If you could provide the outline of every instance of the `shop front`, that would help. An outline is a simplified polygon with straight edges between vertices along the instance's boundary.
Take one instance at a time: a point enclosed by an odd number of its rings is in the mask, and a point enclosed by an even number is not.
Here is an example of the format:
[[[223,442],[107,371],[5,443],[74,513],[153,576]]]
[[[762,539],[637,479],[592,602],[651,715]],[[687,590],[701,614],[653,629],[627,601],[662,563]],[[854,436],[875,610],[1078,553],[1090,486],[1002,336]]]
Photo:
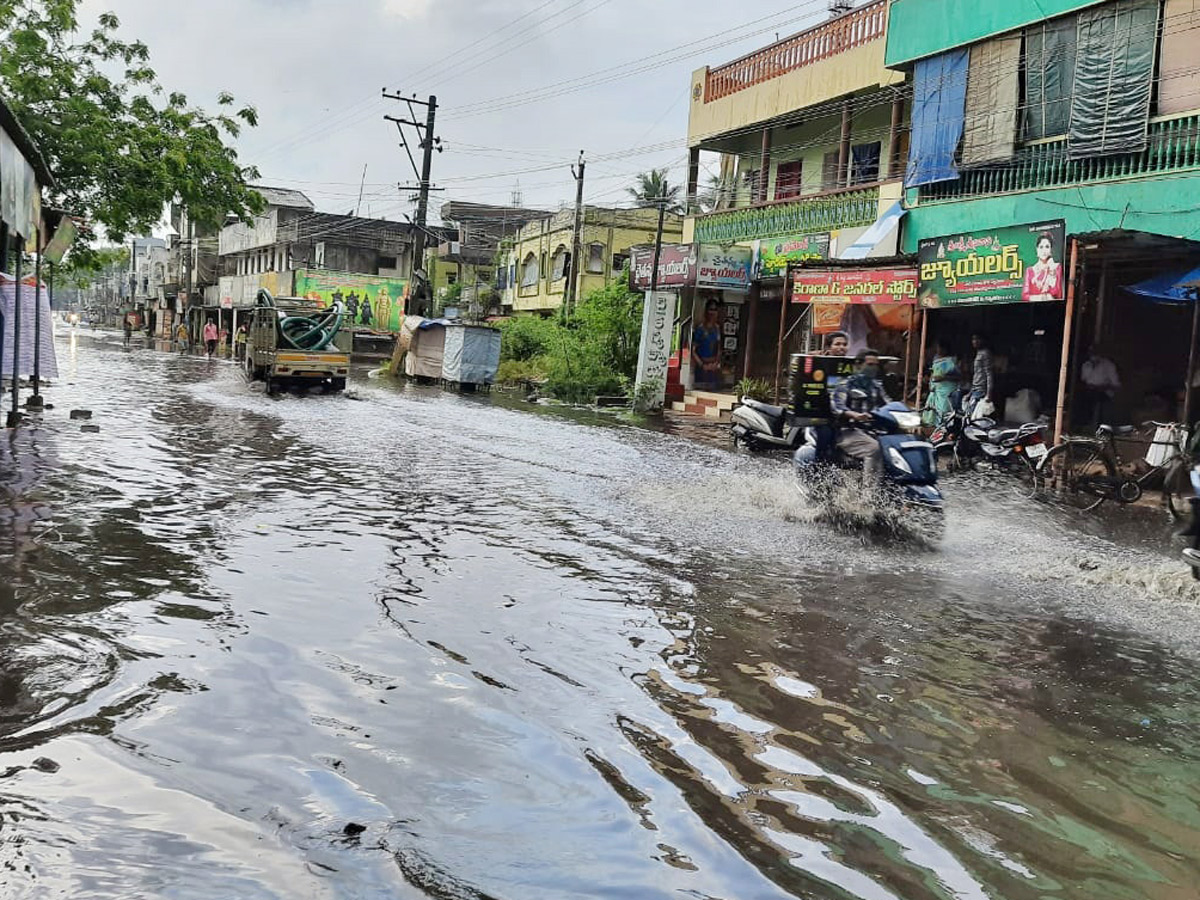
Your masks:
[[[1061,411],[1064,352],[1074,300],[1068,242],[1062,219],[931,238],[918,243],[919,303],[925,313],[921,330],[920,367],[923,378],[936,366],[944,388],[948,390],[948,377],[956,373],[953,383],[969,391],[978,349],[989,349],[992,361],[992,399],[996,418],[1006,421],[1028,421],[1044,416],[1051,420]]]
[[[916,379],[914,338],[917,322],[917,269],[902,259],[863,261],[832,261],[794,264],[790,273],[790,306],[797,311],[792,317],[799,327],[800,346],[793,348],[796,352],[820,352],[833,335],[845,335],[848,357],[868,347],[893,360],[886,366],[884,380],[889,396],[899,399],[908,397]],[[786,363],[783,345],[778,348],[778,381]]]

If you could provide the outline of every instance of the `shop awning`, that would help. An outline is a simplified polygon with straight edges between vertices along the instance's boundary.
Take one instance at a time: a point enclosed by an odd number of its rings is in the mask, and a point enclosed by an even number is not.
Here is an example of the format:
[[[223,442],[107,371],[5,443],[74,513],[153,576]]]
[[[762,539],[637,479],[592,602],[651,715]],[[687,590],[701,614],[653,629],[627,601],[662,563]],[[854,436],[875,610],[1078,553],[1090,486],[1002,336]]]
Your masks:
[[[848,260],[857,260],[867,258],[875,248],[894,230],[898,227],[900,220],[906,212],[901,202],[897,201],[879,216],[861,237],[839,254],[839,259]]]
[[[1189,270],[1155,277],[1123,288],[1128,293],[1159,303],[1183,305],[1196,302],[1197,292],[1200,288],[1200,267]]]

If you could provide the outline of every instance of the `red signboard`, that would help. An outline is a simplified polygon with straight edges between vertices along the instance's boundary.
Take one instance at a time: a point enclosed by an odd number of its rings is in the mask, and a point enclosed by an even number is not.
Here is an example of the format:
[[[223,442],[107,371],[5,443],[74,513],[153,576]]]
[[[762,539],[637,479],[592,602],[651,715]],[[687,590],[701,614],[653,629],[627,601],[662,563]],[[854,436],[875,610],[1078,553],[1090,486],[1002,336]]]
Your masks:
[[[833,303],[896,304],[911,305],[916,303],[918,279],[916,268],[874,269],[833,269],[806,268],[792,271],[793,300],[797,303]]]

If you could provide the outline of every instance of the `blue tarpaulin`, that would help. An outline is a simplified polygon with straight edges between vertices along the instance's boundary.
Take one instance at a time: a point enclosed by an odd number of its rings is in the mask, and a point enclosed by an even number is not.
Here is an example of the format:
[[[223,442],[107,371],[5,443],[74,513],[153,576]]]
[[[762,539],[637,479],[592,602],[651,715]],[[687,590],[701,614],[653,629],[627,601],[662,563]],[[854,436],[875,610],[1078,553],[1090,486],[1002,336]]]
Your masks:
[[[1157,302],[1183,305],[1197,302],[1197,284],[1200,284],[1200,267],[1196,269],[1159,276],[1131,285],[1124,286],[1124,290],[1132,294]]]
[[[955,157],[964,127],[969,48],[961,48],[918,61],[915,67],[910,150],[904,185],[909,187],[957,179],[959,175]]]

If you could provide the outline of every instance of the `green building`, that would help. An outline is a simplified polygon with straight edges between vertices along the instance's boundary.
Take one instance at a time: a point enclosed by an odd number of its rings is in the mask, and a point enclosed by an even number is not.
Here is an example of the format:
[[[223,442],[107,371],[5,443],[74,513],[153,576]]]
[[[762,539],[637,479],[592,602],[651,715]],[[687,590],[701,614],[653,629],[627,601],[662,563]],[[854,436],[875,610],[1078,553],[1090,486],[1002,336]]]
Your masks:
[[[998,360],[996,406],[1025,389],[1036,392],[1041,408],[1064,429],[1084,430],[1100,420],[1137,421],[1195,416],[1185,407],[1195,373],[1188,368],[1196,306],[1178,286],[1200,263],[1200,41],[1200,4],[1193,0],[1017,0],[966,7],[939,0],[894,0],[889,9],[885,65],[908,76],[911,94],[901,250],[919,256],[921,306],[926,307],[924,347],[941,338],[968,360],[970,333],[988,332]],[[1112,397],[1089,387],[1084,365],[1093,347],[1116,365],[1122,384]]]

